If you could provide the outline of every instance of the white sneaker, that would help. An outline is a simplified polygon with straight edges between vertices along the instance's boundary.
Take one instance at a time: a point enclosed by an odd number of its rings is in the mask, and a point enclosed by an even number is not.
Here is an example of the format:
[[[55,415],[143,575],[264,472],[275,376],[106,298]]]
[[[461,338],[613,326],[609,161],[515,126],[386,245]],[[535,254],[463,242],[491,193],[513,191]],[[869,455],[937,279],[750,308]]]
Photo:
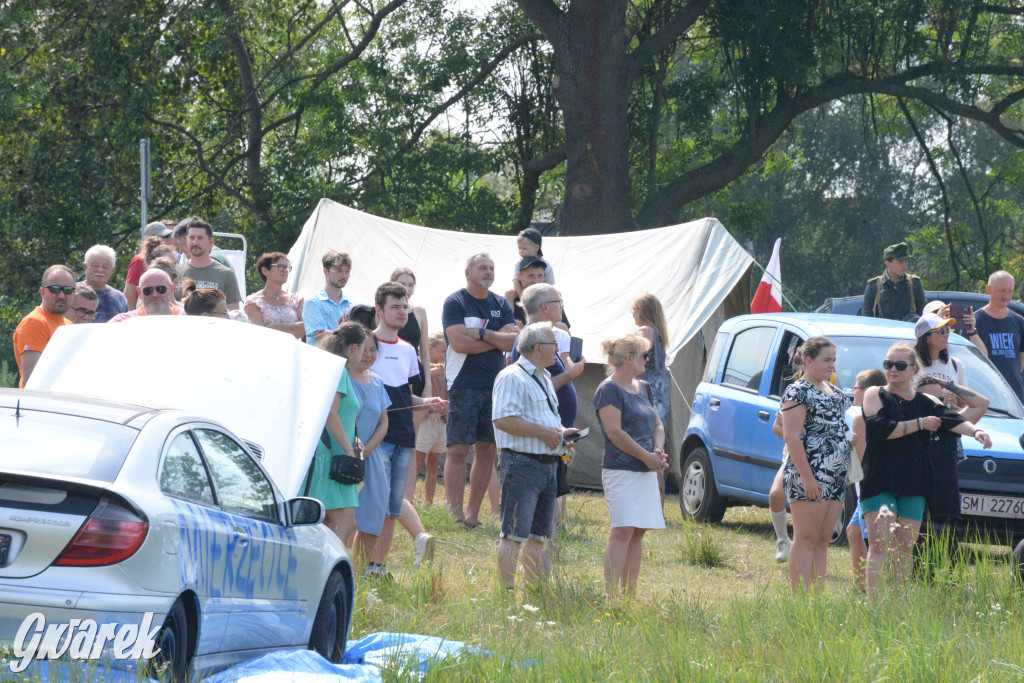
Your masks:
[[[787,562],[792,543],[788,537],[777,540],[775,558],[776,562],[780,563]]]
[[[435,538],[425,532],[421,532],[416,538],[414,543],[415,555],[414,567],[419,567],[423,561],[433,562],[435,546]]]

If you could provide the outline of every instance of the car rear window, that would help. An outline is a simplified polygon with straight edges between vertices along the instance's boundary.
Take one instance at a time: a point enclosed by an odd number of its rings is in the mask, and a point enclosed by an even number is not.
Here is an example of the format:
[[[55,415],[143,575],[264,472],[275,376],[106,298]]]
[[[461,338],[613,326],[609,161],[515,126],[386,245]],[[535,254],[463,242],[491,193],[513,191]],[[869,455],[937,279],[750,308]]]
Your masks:
[[[18,414],[8,409],[0,417],[0,471],[85,478],[110,483],[116,478],[139,431],[119,424],[95,419],[21,409]]]

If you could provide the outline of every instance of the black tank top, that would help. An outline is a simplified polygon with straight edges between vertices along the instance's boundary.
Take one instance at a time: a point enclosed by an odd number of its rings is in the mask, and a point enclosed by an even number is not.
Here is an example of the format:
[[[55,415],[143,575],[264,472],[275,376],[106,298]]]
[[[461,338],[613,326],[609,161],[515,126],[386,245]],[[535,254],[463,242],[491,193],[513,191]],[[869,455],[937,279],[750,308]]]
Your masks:
[[[426,383],[425,370],[420,359],[420,347],[422,332],[415,314],[410,310],[406,325],[398,332],[398,337],[409,343],[416,351],[420,373],[418,379],[411,383],[413,394],[418,396],[422,396]]]

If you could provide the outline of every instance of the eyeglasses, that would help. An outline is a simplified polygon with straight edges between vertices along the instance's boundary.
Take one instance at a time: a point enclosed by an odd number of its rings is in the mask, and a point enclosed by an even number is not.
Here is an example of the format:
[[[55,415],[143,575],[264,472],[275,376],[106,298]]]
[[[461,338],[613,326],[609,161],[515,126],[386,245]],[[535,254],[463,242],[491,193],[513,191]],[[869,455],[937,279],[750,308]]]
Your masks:
[[[291,272],[293,267],[287,264],[282,264],[276,263],[271,266],[277,268],[283,272]]]
[[[144,296],[149,296],[153,294],[154,290],[159,294],[163,295],[168,291],[168,287],[164,285],[160,285],[156,286],[143,287],[141,290]]]
[[[550,345],[557,346],[557,342],[537,342],[537,345]]]
[[[89,309],[82,307],[73,307],[72,309],[78,317],[90,319],[95,317],[96,313],[96,309]]]
[[[894,368],[900,372],[906,371],[910,364],[906,361],[892,361],[887,359],[883,361],[882,365],[885,370],[889,370]]]
[[[75,293],[77,287],[73,286],[47,285],[43,287],[51,293],[55,295],[62,292],[66,295],[71,295]]]
[[[549,304],[553,303],[557,304],[560,306],[564,305],[563,304],[563,300],[559,299],[560,300],[550,300],[542,302],[542,304]]]

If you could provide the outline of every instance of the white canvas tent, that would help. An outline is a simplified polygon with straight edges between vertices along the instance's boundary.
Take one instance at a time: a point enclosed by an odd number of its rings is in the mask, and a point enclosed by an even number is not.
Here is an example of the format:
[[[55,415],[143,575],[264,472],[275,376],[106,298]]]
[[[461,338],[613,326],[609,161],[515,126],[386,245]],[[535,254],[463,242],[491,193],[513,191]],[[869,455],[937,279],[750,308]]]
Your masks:
[[[552,265],[574,336],[583,338],[587,369],[574,383],[581,401],[577,426],[593,426],[593,436],[580,444],[578,461],[570,470],[570,481],[575,485],[599,487],[601,441],[591,399],[605,372],[599,343],[635,329],[629,309],[634,298],[647,291],[656,294],[664,306],[670,333],[669,364],[674,380],[669,446],[676,459],[689,416],[689,405],[703,369],[707,346],[723,319],[749,311],[749,269],[753,260],[716,219],[706,219],[664,228],[594,236],[544,238],[543,255]],[[348,253],[353,260],[352,275],[344,294],[353,301],[372,304],[374,291],[399,266],[409,266],[417,275],[417,287],[412,303],[426,309],[431,331],[438,328],[444,298],[465,285],[465,262],[471,255],[485,251],[494,259],[497,275],[493,290],[500,294],[509,288],[518,256],[515,237],[447,231],[417,226],[378,217],[322,199],[287,256],[295,270],[288,286],[307,297],[318,292],[325,282],[320,257],[331,248]]]

